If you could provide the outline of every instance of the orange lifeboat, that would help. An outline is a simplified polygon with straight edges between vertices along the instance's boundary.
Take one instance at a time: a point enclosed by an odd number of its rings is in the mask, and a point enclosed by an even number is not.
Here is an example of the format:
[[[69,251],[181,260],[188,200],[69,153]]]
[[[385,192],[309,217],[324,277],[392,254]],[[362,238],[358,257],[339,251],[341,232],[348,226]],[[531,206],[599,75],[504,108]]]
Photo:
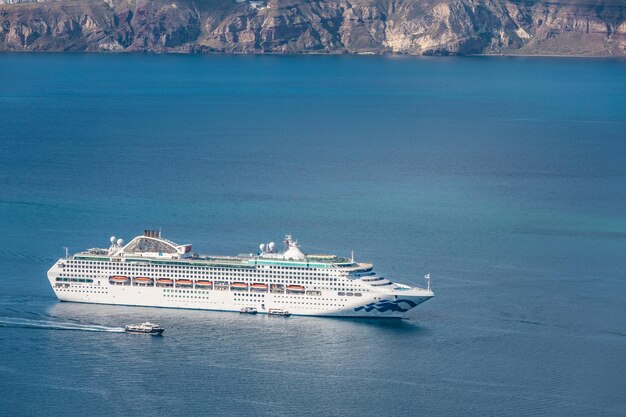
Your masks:
[[[125,283],[129,281],[129,278],[126,276],[112,276],[111,278],[110,276],[110,281],[114,283]]]
[[[267,284],[261,283],[253,283],[250,287],[254,290],[263,291],[267,291],[268,287]]]
[[[151,284],[153,283],[153,279],[149,277],[135,277],[133,281],[138,284]]]
[[[288,285],[287,287],[287,291],[292,292],[301,292],[301,293],[305,292],[305,290],[304,286],[296,285]]]
[[[201,280],[197,280],[199,281],[196,281],[196,286],[203,287],[209,287],[213,285],[212,281]]]
[[[248,285],[249,284],[242,282],[234,282],[232,283],[231,284],[231,288],[234,289],[246,289],[247,291]]]
[[[156,285],[159,286],[172,286],[173,282],[173,280],[169,278],[157,278],[156,281]]]
[[[179,286],[192,286],[192,281],[188,279],[177,279],[176,281],[176,285]]]

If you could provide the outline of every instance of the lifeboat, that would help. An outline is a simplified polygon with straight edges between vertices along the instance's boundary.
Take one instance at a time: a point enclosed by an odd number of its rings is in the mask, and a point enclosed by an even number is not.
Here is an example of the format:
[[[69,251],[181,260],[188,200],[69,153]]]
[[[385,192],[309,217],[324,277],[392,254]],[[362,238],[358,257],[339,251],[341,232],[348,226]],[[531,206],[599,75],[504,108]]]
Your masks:
[[[259,283],[253,283],[251,286],[252,289],[258,291],[267,291],[268,287],[267,284]]]
[[[168,278],[158,278],[156,281],[157,285],[171,285],[173,284],[173,280]]]
[[[114,276],[110,277],[110,282],[117,283],[127,283],[129,280],[130,279],[126,276]]]
[[[192,286],[192,281],[188,279],[177,279],[176,281],[176,285],[179,286]]]
[[[247,290],[248,288],[248,284],[241,282],[235,282],[231,283],[231,289],[240,289]]]
[[[304,293],[305,291],[305,290],[304,286],[296,285],[288,285],[287,287],[287,291],[290,292]]]
[[[288,317],[292,314],[289,311],[277,308],[271,308],[273,309],[269,309],[268,314],[271,316],[277,316]]]
[[[153,279],[149,277],[137,277],[133,279],[133,280],[135,284],[153,284]]]
[[[212,281],[201,280],[197,280],[199,281],[196,281],[196,286],[199,287],[209,287],[213,285]]]

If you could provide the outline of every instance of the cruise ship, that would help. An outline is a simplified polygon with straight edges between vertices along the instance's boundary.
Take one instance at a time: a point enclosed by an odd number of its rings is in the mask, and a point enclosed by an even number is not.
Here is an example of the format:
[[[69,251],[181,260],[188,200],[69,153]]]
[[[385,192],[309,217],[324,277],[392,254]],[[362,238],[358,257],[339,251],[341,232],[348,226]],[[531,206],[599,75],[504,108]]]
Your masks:
[[[292,315],[375,318],[404,318],[408,312],[434,295],[430,288],[413,287],[395,282],[376,273],[372,264],[334,255],[305,253],[290,235],[285,236],[283,251],[278,251],[274,242],[262,244],[255,253],[226,256],[200,255],[192,252],[192,244],[180,245],[162,237],[159,230],[145,230],[143,234],[124,245],[124,240],[111,237],[109,248],[93,248],[70,256],[68,252],[52,266],[47,275],[53,290],[59,300],[71,302],[227,311],[238,312],[248,308],[256,309],[260,313],[283,311]]]

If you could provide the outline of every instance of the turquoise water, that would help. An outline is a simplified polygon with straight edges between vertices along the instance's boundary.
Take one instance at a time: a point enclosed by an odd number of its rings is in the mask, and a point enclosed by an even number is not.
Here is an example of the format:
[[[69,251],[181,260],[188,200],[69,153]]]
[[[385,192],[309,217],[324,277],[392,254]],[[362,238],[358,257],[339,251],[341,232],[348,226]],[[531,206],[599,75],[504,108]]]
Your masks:
[[[201,56],[0,54],[0,414],[13,415],[124,415],[438,415],[619,416],[626,407],[626,61],[568,59]],[[110,235],[129,239],[148,227],[162,227],[165,236],[180,243],[194,243],[196,251],[225,254],[254,251],[260,242],[277,241],[291,232],[309,252],[335,252],[375,263],[378,271],[401,282],[421,286],[428,271],[437,297],[421,306],[412,320],[397,323],[294,317],[285,320],[220,313],[57,303],[44,274],[67,245],[73,251],[107,244]],[[149,319],[167,328],[164,338],[133,337],[119,332],[119,326]]]

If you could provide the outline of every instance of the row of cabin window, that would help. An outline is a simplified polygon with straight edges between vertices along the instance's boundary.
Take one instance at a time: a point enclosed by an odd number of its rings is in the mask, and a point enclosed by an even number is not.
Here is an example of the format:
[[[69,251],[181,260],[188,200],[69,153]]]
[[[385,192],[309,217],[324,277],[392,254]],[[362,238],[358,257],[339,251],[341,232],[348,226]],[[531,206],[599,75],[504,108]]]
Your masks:
[[[81,278],[73,278],[57,277],[56,280],[58,282],[78,282],[89,283],[93,283],[93,279]]]
[[[267,268],[272,269],[286,270],[307,271],[319,271],[319,268],[305,267],[290,267],[280,266],[266,265]],[[100,261],[91,261],[77,260],[73,260],[69,262],[76,263],[82,265],[114,265],[112,264],[118,265],[119,263]],[[157,267],[191,268],[197,269],[199,268],[203,269],[216,270],[226,270],[223,268],[219,268],[206,266],[184,265],[170,265],[172,266],[165,265]]]
[[[226,268],[220,268],[204,266],[180,265],[162,265],[154,266],[150,265],[150,267],[157,268],[181,268],[190,269],[188,268],[197,269],[207,270],[214,271],[226,271],[230,269]],[[270,269],[274,269],[294,271],[320,271],[316,268],[294,267],[268,266]],[[119,263],[106,262],[92,261],[70,261],[82,265],[110,265],[118,266]]]
[[[330,277],[331,275],[327,273],[320,273],[308,274],[300,272],[283,271],[279,272],[271,272],[268,274],[252,274],[244,275],[243,273],[236,271],[231,271],[226,269],[203,268],[209,271],[215,272],[219,275],[226,275],[249,276],[249,277],[256,276],[285,275],[291,275],[315,277]],[[95,268],[88,268],[84,266],[79,266],[75,268],[70,267],[69,270],[100,269],[111,269],[127,271],[160,271],[164,270],[168,271],[184,269],[190,269],[187,267],[171,267],[163,266],[153,267],[155,266],[148,267],[126,266],[121,266],[115,265],[115,267],[111,266],[104,267],[98,266]],[[207,275],[209,274],[206,272],[199,272]]]

